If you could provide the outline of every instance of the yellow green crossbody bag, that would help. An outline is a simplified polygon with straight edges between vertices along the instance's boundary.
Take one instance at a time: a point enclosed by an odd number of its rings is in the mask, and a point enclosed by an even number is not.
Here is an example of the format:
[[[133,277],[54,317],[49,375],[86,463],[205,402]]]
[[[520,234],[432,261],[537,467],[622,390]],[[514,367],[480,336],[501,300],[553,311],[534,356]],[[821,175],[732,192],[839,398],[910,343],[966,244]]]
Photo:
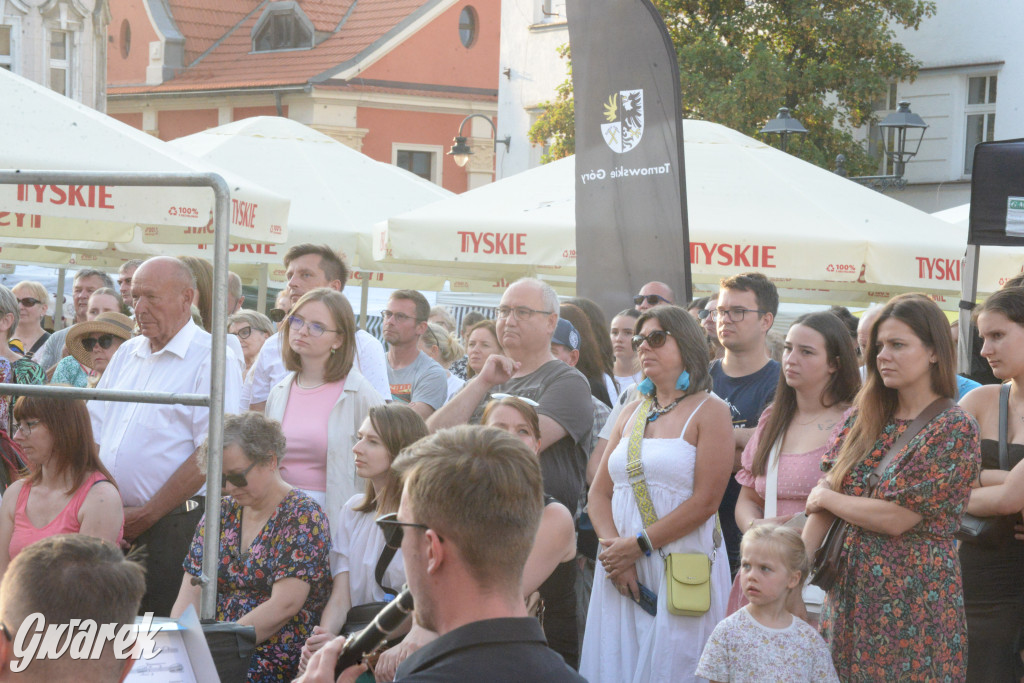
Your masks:
[[[703,553],[671,553],[667,555],[659,551],[665,561],[666,589],[666,603],[670,613],[679,616],[700,617],[710,609],[711,593],[710,574],[721,539],[720,524],[716,513],[713,543],[715,547],[710,557]],[[640,453],[643,434],[652,402],[646,398],[641,405],[631,433],[628,448],[627,473],[645,529],[658,520],[647,486]]]

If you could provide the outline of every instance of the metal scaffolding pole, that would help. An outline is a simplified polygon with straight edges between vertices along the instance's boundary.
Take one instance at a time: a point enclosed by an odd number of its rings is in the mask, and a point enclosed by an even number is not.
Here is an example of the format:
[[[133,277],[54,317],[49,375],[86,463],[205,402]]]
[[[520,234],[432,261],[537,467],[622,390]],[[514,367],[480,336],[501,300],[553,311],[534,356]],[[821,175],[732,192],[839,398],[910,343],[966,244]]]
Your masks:
[[[217,570],[219,561],[221,477],[222,470],[226,349],[226,303],[230,221],[230,194],[226,181],[217,173],[144,173],[69,171],[0,170],[0,184],[60,185],[64,184],[156,187],[208,187],[214,192],[214,292],[212,322],[210,396],[148,392],[70,389],[63,387],[30,387],[15,385],[0,385],[0,394],[48,395],[57,398],[86,398],[102,400],[195,405],[210,405],[207,469],[206,519],[201,583],[202,591],[200,617],[207,621],[216,617]]]

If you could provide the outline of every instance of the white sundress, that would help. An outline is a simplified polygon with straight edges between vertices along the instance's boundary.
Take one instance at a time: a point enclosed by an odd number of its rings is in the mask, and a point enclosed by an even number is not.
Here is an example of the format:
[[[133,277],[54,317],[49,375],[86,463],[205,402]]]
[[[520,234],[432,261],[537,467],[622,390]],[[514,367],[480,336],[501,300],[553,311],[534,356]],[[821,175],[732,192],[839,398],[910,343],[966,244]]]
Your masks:
[[[711,607],[702,617],[675,616],[668,611],[665,598],[664,561],[657,551],[637,562],[638,581],[658,595],[657,617],[650,616],[629,598],[621,595],[606,577],[601,562],[597,563],[581,658],[580,674],[591,683],[641,683],[697,681],[695,672],[704,646],[718,622],[724,618],[731,583],[728,560],[723,543],[711,570]],[[642,459],[648,490],[659,518],[663,517],[692,496],[697,448],[682,437],[702,402],[688,419],[679,438],[643,438]],[[633,423],[630,419],[620,442],[609,457],[608,466],[613,483],[612,512],[615,525],[621,535],[633,536],[644,527],[626,472],[628,443]],[[713,516],[694,531],[662,548],[663,553],[712,552],[715,520]]]

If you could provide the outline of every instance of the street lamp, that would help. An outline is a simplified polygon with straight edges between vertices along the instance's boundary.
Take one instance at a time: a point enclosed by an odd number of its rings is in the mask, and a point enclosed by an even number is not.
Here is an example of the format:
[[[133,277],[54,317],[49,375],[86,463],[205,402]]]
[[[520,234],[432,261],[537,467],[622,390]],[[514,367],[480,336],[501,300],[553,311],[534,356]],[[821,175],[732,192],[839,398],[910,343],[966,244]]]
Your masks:
[[[781,149],[784,153],[787,148],[787,141],[789,136],[793,134],[805,134],[809,131],[796,119],[791,117],[789,108],[783,107],[779,108],[776,118],[769,120],[766,124],[759,132],[765,134],[778,134],[781,138]]]
[[[473,154],[471,147],[467,144],[467,139],[463,134],[463,129],[466,123],[471,119],[475,117],[479,117],[488,122],[492,129],[494,134],[494,146],[496,151],[498,144],[504,144],[507,152],[510,146],[510,135],[502,139],[497,138],[497,131],[493,122],[488,116],[481,114],[471,114],[461,122],[458,135],[453,140],[454,144],[448,153],[459,167],[463,167],[469,162],[469,156]]]
[[[903,100],[898,103],[898,110],[890,114],[877,125],[882,131],[883,157],[893,163],[893,174],[849,177],[849,179],[878,190],[883,191],[891,187],[902,190],[906,187],[907,182],[904,176],[906,165],[918,152],[925,132],[928,126],[921,117],[910,110],[908,101]],[[836,157],[837,168],[834,172],[848,178],[845,167],[846,157],[841,154]],[[888,131],[893,131],[893,143],[890,149]]]

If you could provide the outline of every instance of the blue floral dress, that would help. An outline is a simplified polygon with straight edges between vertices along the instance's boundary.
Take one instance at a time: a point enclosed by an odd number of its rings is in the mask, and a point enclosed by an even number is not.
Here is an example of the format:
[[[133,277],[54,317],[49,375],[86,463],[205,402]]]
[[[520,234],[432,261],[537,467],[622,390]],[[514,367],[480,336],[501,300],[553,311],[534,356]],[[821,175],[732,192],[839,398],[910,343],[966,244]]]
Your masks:
[[[223,499],[221,505],[221,537],[218,579],[217,621],[234,622],[269,599],[274,581],[293,577],[306,581],[310,589],[302,609],[276,634],[257,646],[252,658],[247,681],[251,682],[274,681],[291,681],[296,675],[302,646],[312,632],[330,595],[332,585],[329,565],[330,535],[326,516],[313,500],[296,488],[287,494],[261,531],[256,536],[247,550],[240,547],[242,507],[229,496]],[[205,516],[199,524],[189,553],[184,562],[185,572],[200,577],[202,564],[202,537],[205,527]]]
[[[907,532],[893,537],[852,525],[844,544],[842,571],[826,598],[821,617],[821,632],[830,647],[839,678],[845,682],[910,681],[963,681],[966,675],[967,637],[960,565],[953,536],[966,505],[972,481],[978,476],[981,462],[976,422],[956,405],[933,419],[883,472],[871,497],[893,502],[922,516],[922,520]],[[909,426],[910,420],[896,420],[888,422],[868,456],[843,479],[842,494],[860,496],[866,492],[870,475],[887,450]],[[842,443],[858,417],[854,409],[827,445],[821,468],[826,473],[833,468]]]

